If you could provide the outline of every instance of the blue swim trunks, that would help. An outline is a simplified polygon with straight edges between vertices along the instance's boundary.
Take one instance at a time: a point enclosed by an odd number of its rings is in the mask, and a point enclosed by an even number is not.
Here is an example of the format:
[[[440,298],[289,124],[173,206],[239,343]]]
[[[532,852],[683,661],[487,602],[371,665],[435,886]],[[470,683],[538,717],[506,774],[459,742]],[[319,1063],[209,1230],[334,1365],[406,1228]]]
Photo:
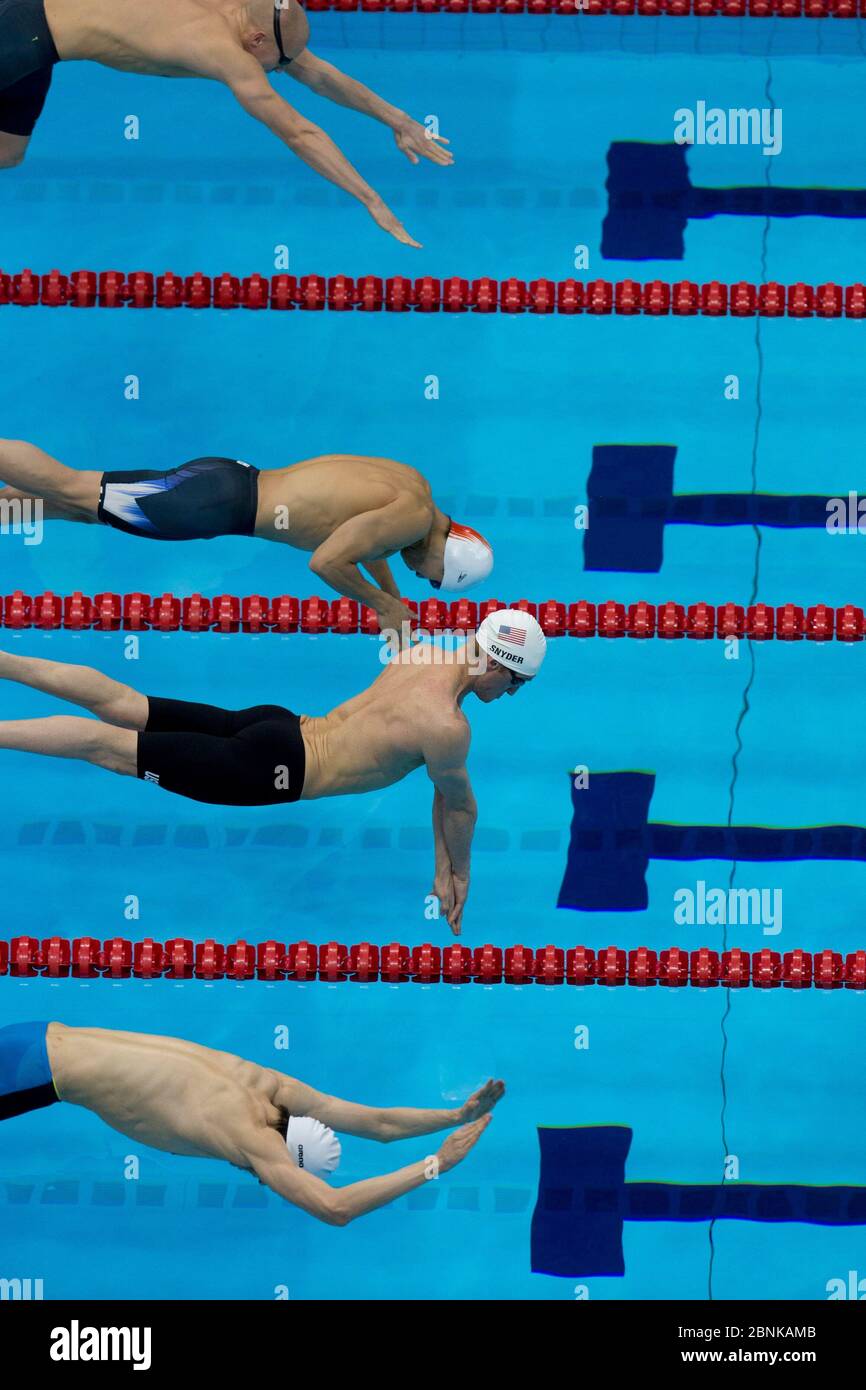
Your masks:
[[[53,1082],[46,1044],[47,1022],[31,1022],[12,1025],[0,1028],[0,1121],[47,1106],[59,1100]]]

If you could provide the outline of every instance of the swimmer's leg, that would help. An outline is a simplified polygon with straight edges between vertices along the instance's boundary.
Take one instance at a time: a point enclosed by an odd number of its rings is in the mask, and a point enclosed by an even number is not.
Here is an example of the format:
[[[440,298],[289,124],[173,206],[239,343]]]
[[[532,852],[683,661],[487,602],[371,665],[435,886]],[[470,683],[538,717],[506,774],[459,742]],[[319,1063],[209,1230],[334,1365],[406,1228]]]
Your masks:
[[[120,774],[137,777],[137,735],[134,731],[104,724],[100,721],[73,716],[54,716],[24,720],[0,721],[0,749],[28,752],[50,756],[83,760]]]
[[[106,724],[126,730],[144,731],[148,720],[148,698],[130,687],[107,676],[93,668],[0,652],[0,679],[8,679],[66,700],[90,711]],[[17,723],[52,722],[51,721],[16,721]],[[91,721],[71,720],[75,722],[91,725]],[[87,756],[73,753],[68,756]]]
[[[0,131],[0,170],[16,167],[23,163],[31,136],[19,135]]]
[[[78,470],[70,468],[29,443],[13,440],[0,440],[0,479],[8,485],[0,490],[0,502],[42,500],[44,518],[48,520],[65,520],[97,523],[99,496],[102,473],[94,470]]]

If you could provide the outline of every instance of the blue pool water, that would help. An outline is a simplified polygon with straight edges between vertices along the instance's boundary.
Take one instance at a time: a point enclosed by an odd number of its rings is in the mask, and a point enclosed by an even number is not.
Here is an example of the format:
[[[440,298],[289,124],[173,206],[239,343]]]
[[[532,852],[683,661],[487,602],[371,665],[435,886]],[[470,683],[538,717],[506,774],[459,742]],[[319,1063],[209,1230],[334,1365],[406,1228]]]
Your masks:
[[[741,1182],[863,1185],[862,997],[851,992],[588,989],[25,981],[0,979],[0,1015],[175,1034],[285,1068],[327,1091],[376,1104],[455,1105],[488,1076],[504,1076],[509,1091],[481,1145],[460,1170],[341,1232],[319,1226],[230,1169],[142,1150],[140,1182],[123,1181],[130,1142],[81,1111],[50,1110],[2,1126],[2,1276],[43,1278],[46,1297],[305,1299],[572,1299],[583,1285],[592,1299],[825,1298],[827,1281],[865,1267],[864,1227],[728,1222],[698,1222],[626,1223],[622,1277],[558,1278],[530,1272],[530,1225],[539,1179],[538,1126],[625,1124],[634,1130],[628,1180],[717,1183],[725,1153],[738,1156]],[[30,439],[75,467],[167,467],[197,454],[233,454],[267,468],[328,451],[391,455],[424,471],[441,506],[490,535],[498,557],[490,593],[503,599],[860,602],[863,538],[802,529],[668,525],[658,573],[587,572],[573,510],[586,499],[593,447],[610,443],[676,445],[674,491],[841,495],[863,487],[860,408],[866,351],[859,322],[287,314],[4,311],[0,315],[4,351],[3,435]],[[451,171],[403,167],[387,132],[296,92],[422,242],[423,253],[390,244],[354,206],[293,161],[205,84],[166,84],[61,68],[29,162],[0,185],[0,267],[271,271],[274,246],[289,245],[292,272],[568,277],[578,243],[603,278],[851,282],[862,276],[862,223],[857,218],[720,216],[688,223],[682,260],[606,261],[600,250],[611,142],[670,142],[673,110],[699,101],[783,108],[784,151],[771,161],[750,147],[689,150],[693,186],[849,187],[864,164],[859,24],[547,22],[315,16],[313,47],[418,116],[437,113],[459,161]],[[646,911],[585,913],[556,908],[569,845],[570,769],[655,771],[652,821],[790,827],[866,823],[858,711],[864,647],[744,643],[730,660],[722,643],[552,642],[542,679],[516,700],[472,709],[471,771],[480,813],[465,943],[721,947],[723,928],[674,924],[674,892],[697,884],[782,889],[782,932],[731,926],[728,945],[849,951],[862,946],[862,863],[649,862]],[[5,935],[446,942],[441,925],[424,918],[432,868],[429,783],[422,775],[366,798],[250,810],[203,807],[89,768],[4,753],[0,856],[6,893]],[[318,714],[367,684],[381,668],[375,638],[145,635],[132,662],[119,635],[3,633],[7,649],[94,665],[149,692],[238,706],[273,701]],[[51,526],[39,547],[3,536],[3,591],[313,593],[302,555],[240,539],[154,547],[99,528]],[[424,1140],[382,1150],[347,1139],[341,1175],[351,1181],[424,1155]],[[0,719],[56,712],[47,696],[0,688]],[[140,143],[121,139],[127,114],[142,116]],[[278,1026],[290,1028],[289,1054],[273,1050]],[[140,378],[140,400],[124,399],[127,376]],[[127,896],[140,899],[140,920],[124,919]],[[739,400],[724,399],[729,375],[740,378]],[[439,376],[439,399],[424,398],[429,375]],[[404,593],[426,594],[407,574]]]

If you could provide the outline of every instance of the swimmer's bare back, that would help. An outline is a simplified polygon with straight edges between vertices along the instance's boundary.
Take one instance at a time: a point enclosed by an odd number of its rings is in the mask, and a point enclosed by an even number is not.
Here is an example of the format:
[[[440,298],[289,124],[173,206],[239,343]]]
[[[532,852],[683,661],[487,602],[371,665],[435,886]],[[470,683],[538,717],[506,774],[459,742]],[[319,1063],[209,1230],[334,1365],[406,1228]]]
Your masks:
[[[389,548],[391,554],[419,540],[429,529],[433,515],[433,503],[429,483],[416,469],[389,458],[331,453],[304,460],[285,468],[262,470],[258,476],[258,502],[255,533],[259,538],[286,543],[311,553],[337,532],[338,528],[369,512],[387,513],[396,520],[396,538]]]
[[[276,1074],[233,1055],[208,1049],[180,1039],[92,1028],[80,1029],[53,1023],[48,1028],[47,1045],[55,1087],[61,1100],[81,1105],[97,1113],[109,1126],[151,1147],[181,1155],[220,1158],[241,1167],[246,1166],[245,1149],[240,1137],[252,1128],[276,1124],[280,1117],[272,1099],[277,1087]]]
[[[469,742],[469,723],[458,706],[456,693],[466,668],[461,665],[435,665],[433,647],[427,646],[414,649],[388,665],[372,685],[322,717],[301,717],[301,731],[306,749],[306,775],[301,800],[376,791],[396,783],[427,762],[432,744],[446,738],[465,755]]]
[[[405,244],[419,245],[324,132],[285,101],[273,88],[266,74],[278,66],[279,54],[266,28],[273,23],[273,4],[244,5],[230,0],[45,0],[45,14],[61,61],[93,61],[125,72],[171,78],[195,77],[216,80],[226,85],[244,110],[267,127],[306,164],[361,202],[379,226]],[[355,87],[354,99],[340,101],[390,124],[401,149],[401,130],[405,141],[418,146],[417,123],[327,65],[340,81],[332,81],[333,90]],[[318,78],[304,72],[305,65],[317,69],[325,67],[312,55],[302,58],[310,31],[305,13],[293,2],[282,16],[283,47],[287,57],[298,63],[297,80],[322,91]],[[244,36],[252,30],[250,11],[261,9],[266,46],[260,59],[245,47]],[[442,162],[451,161],[441,150]]]
[[[491,1112],[504,1093],[503,1082],[490,1080],[457,1109],[374,1108],[332,1097],[278,1071],[177,1038],[92,1028],[71,1028],[54,1021],[48,1025],[46,1042],[53,1081],[59,1100],[88,1108],[114,1129],[138,1142],[175,1155],[221,1159],[254,1174],[277,1194],[329,1224],[343,1226],[449,1170],[466,1156],[490,1122]],[[289,1115],[308,1115],[345,1133],[383,1142],[429,1134],[459,1126],[432,1156],[391,1173],[336,1188],[294,1165],[280,1129]]]

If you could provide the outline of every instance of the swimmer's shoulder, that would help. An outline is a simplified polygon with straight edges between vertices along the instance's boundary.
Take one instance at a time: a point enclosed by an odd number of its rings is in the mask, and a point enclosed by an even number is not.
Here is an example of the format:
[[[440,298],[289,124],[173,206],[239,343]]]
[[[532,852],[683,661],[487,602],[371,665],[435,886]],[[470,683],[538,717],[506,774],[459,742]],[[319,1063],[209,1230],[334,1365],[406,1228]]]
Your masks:
[[[471,727],[467,718],[458,706],[432,705],[428,702],[424,708],[420,729],[422,749],[425,761],[429,764],[446,765],[457,767],[465,763],[471,741]]]

